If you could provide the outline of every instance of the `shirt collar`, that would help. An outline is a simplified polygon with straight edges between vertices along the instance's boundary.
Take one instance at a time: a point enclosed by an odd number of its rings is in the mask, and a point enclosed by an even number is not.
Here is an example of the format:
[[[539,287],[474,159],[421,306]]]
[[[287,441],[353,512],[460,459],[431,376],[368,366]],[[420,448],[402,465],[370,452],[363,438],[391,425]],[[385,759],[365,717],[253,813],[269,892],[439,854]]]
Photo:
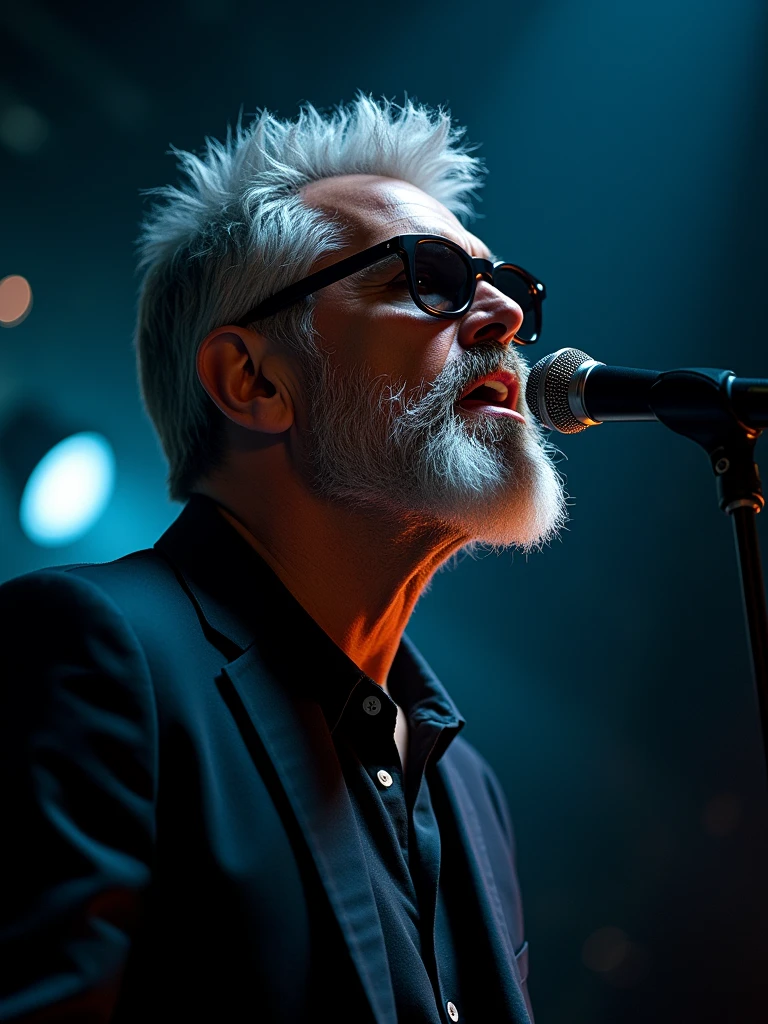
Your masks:
[[[388,677],[388,686],[393,699],[406,713],[412,726],[427,721],[442,727],[460,729],[466,722],[443,685],[408,636],[404,633]]]
[[[310,693],[320,705],[329,729],[332,734],[340,723],[347,705],[353,700],[363,700],[369,694],[378,696],[387,709],[394,725],[395,706],[401,707],[412,730],[425,724],[445,731],[446,735],[441,747],[441,754],[464,726],[465,720],[443,685],[405,632],[389,672],[386,692],[353,662],[326,634],[322,633],[322,642],[317,645],[317,682],[310,685]],[[302,627],[315,622],[305,613],[287,626],[295,637],[295,642],[307,651],[307,645],[320,640],[321,630],[308,629],[305,633]]]

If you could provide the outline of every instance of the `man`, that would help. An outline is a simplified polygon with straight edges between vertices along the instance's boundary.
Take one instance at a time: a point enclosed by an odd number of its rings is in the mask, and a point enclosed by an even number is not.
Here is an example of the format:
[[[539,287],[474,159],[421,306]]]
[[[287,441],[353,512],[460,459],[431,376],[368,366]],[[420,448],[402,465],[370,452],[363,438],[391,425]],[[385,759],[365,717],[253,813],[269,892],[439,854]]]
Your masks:
[[[0,1020],[142,1021],[148,1020],[417,1022],[528,1021],[527,960],[510,822],[501,788],[483,759],[458,735],[464,719],[403,631],[411,611],[435,571],[456,553],[480,544],[533,550],[553,537],[567,520],[565,495],[547,446],[522,399],[527,369],[514,344],[536,340],[544,285],[521,268],[503,266],[461,222],[481,169],[461,146],[448,114],[408,103],[400,109],[363,97],[325,117],[308,105],[293,124],[265,114],[198,156],[180,154],[187,185],[163,190],[145,228],[137,345],[144,400],[169,460],[170,495],[187,505],[154,547],[106,564],[68,566],[29,574],[0,587],[6,846],[0,958]]]

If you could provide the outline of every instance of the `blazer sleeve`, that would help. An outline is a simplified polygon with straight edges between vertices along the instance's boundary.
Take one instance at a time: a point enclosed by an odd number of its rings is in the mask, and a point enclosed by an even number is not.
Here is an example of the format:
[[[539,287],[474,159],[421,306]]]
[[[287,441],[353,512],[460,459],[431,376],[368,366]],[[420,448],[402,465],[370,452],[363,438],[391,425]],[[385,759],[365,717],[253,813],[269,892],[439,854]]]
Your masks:
[[[52,570],[22,576],[0,587],[0,784],[3,833],[0,878],[0,1020],[19,1022],[77,1021],[86,1024],[109,1021],[119,992],[121,977],[149,878],[153,850],[157,736],[156,715],[149,671],[142,648],[123,614],[97,586],[71,573]]]

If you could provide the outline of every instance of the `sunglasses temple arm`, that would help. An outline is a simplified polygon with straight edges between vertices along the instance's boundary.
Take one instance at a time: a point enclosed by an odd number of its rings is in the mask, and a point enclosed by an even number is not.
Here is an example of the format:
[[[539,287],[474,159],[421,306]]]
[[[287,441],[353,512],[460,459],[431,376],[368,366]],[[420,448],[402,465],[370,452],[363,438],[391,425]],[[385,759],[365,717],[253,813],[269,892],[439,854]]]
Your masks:
[[[247,314],[234,323],[238,326],[245,327],[253,321],[271,316],[308,295],[372,265],[387,256],[393,249],[394,242],[383,242],[344,259],[310,275],[300,281],[288,286],[250,310]]]

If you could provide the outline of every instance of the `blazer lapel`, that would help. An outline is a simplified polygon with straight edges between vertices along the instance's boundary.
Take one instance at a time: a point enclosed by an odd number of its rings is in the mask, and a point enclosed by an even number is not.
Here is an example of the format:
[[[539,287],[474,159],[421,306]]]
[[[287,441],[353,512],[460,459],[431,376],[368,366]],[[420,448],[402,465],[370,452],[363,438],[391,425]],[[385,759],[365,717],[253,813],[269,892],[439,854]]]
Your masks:
[[[352,809],[328,727],[318,703],[290,693],[263,665],[256,649],[252,647],[223,670],[231,682],[276,771],[281,784],[306,841],[378,1024],[396,1024],[396,1011],[381,926]]]
[[[506,1003],[512,1010],[512,1020],[519,1024],[531,1024],[522,989],[522,980],[504,915],[479,821],[470,797],[460,774],[445,757],[438,762],[437,768],[442,780],[456,824],[459,839],[464,849],[469,867],[471,881],[485,926],[498,978]]]
[[[396,1024],[396,1010],[382,931],[353,811],[325,716],[309,692],[320,660],[343,657],[333,643],[238,533],[227,523],[209,499],[194,495],[176,521],[156,544],[156,549],[173,563],[206,628],[231,658],[218,679],[223,689],[229,680],[237,702],[248,717],[243,727],[255,729],[255,739],[270,760],[309,849],[369,1001],[376,1024]],[[350,671],[357,668],[344,659]]]

